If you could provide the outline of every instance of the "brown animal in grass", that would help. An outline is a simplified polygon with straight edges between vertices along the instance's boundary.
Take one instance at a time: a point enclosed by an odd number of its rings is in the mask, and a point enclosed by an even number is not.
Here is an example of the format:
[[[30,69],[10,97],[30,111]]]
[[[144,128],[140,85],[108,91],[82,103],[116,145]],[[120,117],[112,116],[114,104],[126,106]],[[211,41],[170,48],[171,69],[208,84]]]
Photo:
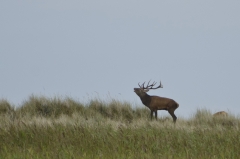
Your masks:
[[[215,117],[227,117],[228,115],[228,113],[224,111],[219,111],[221,112],[218,112],[212,115]]]
[[[140,86],[138,83],[139,87],[140,88],[134,88],[134,92],[139,96],[143,104],[151,110],[151,121],[153,117],[153,113],[155,113],[155,117],[157,121],[157,110],[164,110],[168,111],[171,116],[172,116],[174,124],[175,123],[176,123],[177,118],[174,113],[174,112],[179,106],[179,104],[172,99],[167,98],[163,97],[155,96],[151,96],[146,93],[147,92],[151,89],[154,89],[163,88],[161,81],[159,86],[155,88],[152,87],[155,86],[156,82],[154,82],[150,85],[149,86],[150,80],[145,88],[145,85],[144,87],[145,82]]]

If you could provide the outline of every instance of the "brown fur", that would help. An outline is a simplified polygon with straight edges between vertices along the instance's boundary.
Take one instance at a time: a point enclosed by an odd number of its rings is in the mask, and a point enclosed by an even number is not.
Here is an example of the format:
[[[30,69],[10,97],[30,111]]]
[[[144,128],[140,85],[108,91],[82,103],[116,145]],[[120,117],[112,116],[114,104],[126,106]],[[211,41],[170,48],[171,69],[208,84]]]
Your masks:
[[[151,121],[153,117],[153,113],[155,113],[155,117],[157,121],[157,110],[167,110],[172,117],[175,124],[177,118],[174,113],[174,112],[179,106],[179,104],[172,99],[167,98],[163,97],[155,96],[151,96],[146,93],[146,90],[145,90],[141,88],[134,88],[134,92],[139,96],[143,104],[151,110]]]
[[[215,117],[227,117],[228,115],[228,113],[224,111],[219,111],[221,112],[218,112],[212,115]]]

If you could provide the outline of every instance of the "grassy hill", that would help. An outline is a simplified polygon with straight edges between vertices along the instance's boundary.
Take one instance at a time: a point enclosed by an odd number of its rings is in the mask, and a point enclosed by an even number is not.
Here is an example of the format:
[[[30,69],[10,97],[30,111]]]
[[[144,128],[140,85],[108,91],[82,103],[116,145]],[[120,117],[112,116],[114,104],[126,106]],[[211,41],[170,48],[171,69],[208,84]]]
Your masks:
[[[151,121],[149,116],[150,112],[146,107],[139,107],[133,108],[129,103],[116,100],[104,101],[95,98],[87,103],[81,103],[70,98],[61,99],[32,96],[15,109],[7,100],[0,100],[0,158],[65,158],[101,158],[105,159],[110,158],[191,158],[217,158],[239,158],[240,154],[240,133],[239,129],[240,119],[233,116],[214,118],[209,110],[202,109],[196,110],[196,113],[189,119],[184,119],[178,118],[176,125],[174,125],[170,116],[161,117],[156,121]]]

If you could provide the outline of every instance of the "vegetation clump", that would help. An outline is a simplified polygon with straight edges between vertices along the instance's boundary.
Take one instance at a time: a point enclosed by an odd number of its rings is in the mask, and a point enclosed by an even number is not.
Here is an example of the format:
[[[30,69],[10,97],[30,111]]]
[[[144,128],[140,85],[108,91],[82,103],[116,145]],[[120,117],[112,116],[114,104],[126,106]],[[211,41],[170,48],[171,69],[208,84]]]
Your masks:
[[[240,146],[240,133],[239,129],[240,119],[231,115],[224,118],[214,118],[211,112],[205,109],[198,109],[192,117],[188,119],[179,118],[177,123],[173,125],[171,116],[161,117],[156,121],[150,121],[149,110],[143,106],[137,106],[133,107],[130,103],[112,99],[108,102],[97,99],[93,99],[84,104],[69,98],[51,98],[31,96],[18,107],[16,108],[6,100],[0,100],[0,158],[101,158],[183,158],[237,158],[240,154],[238,150]]]

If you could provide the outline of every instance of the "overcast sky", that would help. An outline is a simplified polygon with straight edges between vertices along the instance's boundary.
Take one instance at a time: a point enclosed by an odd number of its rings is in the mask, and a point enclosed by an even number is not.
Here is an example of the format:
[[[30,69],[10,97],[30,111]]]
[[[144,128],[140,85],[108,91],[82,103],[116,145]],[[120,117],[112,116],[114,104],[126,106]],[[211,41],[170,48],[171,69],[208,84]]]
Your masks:
[[[5,99],[18,106],[31,95],[43,95],[47,97],[71,97],[81,102],[96,97],[106,100],[110,97],[130,102],[138,106],[143,107],[138,96],[133,91],[133,87],[138,87],[138,82],[142,83],[151,79],[158,82],[162,80],[163,89],[149,91],[149,94],[172,98],[178,102],[180,106],[176,111],[176,116],[189,117],[199,108],[207,108],[213,112],[222,110],[231,112],[236,115],[240,114],[240,0],[229,1],[221,0],[215,1],[211,0],[191,1],[154,0],[150,1],[136,0],[123,0],[119,1],[111,0],[94,1],[86,0],[48,0],[34,1],[24,0],[22,1],[0,1],[0,8],[0,90],[0,98]],[[159,115],[167,115],[166,111],[161,111]]]

